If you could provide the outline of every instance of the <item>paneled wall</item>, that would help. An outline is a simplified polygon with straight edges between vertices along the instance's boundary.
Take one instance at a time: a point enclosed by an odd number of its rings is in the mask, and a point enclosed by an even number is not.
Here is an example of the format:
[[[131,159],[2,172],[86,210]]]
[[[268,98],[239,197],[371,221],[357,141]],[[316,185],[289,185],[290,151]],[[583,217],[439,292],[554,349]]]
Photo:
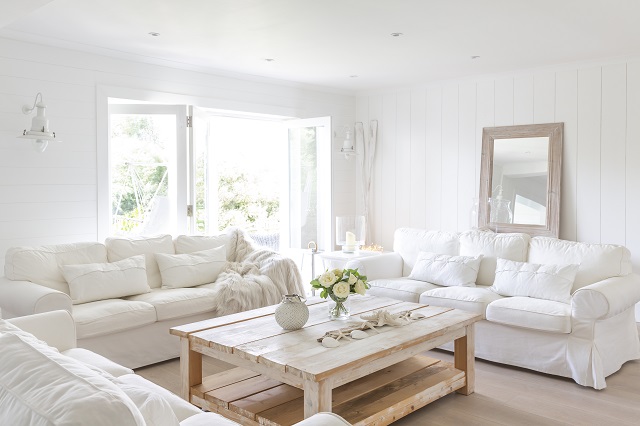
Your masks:
[[[0,38],[0,271],[3,267],[6,248],[18,245],[34,245],[93,240],[97,239],[97,134],[96,91],[101,85],[167,93],[188,98],[199,106],[304,118],[320,116],[332,116],[335,126],[341,126],[354,120],[354,96],[272,80],[260,79],[248,76],[222,76],[160,66],[26,43]],[[22,114],[21,105],[33,102],[36,92],[42,92],[52,128],[63,142],[51,144],[43,154],[33,151],[29,143],[15,137],[30,125],[30,118]],[[336,191],[333,201],[336,214],[348,214],[355,208],[355,173],[348,163],[339,158],[336,144],[333,167]]]
[[[588,242],[624,244],[631,250],[635,269],[640,270],[640,100],[640,61],[610,62],[581,67],[570,67],[450,82],[429,86],[386,92],[360,94],[356,101],[356,120],[366,123],[375,118],[379,123],[379,141],[374,174],[373,219],[374,241],[391,249],[394,229],[404,226],[459,231],[469,228],[473,198],[478,196],[482,127],[554,122],[564,122],[564,137],[560,236],[564,239]]]

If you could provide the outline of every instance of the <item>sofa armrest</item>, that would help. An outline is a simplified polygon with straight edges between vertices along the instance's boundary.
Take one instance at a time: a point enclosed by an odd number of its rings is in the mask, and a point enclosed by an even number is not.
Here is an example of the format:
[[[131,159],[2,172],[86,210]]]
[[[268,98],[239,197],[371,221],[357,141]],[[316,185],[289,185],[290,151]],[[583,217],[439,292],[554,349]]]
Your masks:
[[[358,269],[359,273],[366,276],[368,281],[389,278],[397,278],[403,276],[403,258],[397,253],[394,252],[390,253],[385,253],[378,255],[352,260],[346,263],[345,268],[348,269]]]
[[[636,274],[630,274],[625,276],[609,278],[579,289],[572,295],[571,303],[572,307],[572,316],[581,319],[603,319],[615,316],[630,308],[640,301],[640,276]]]
[[[0,279],[0,307],[3,318],[9,318],[56,310],[66,310],[71,312],[72,306],[71,298],[65,293],[37,284],[27,281],[14,281],[2,276]]]
[[[19,317],[8,320],[11,323],[23,330],[46,342],[48,345],[56,348],[61,352],[71,349],[76,347],[76,332],[74,320],[69,312],[65,310],[54,311]]]

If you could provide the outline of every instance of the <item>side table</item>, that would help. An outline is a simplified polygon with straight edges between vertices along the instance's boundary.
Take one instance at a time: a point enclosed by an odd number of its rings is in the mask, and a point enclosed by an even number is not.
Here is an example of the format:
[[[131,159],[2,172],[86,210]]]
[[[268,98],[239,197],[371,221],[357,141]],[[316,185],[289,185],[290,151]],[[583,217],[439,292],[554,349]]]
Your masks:
[[[370,251],[359,250],[352,253],[347,253],[342,251],[338,251],[326,252],[319,253],[320,258],[322,259],[324,268],[327,269],[344,269],[345,266],[349,261],[362,258],[374,256],[382,254],[382,252],[378,252]]]

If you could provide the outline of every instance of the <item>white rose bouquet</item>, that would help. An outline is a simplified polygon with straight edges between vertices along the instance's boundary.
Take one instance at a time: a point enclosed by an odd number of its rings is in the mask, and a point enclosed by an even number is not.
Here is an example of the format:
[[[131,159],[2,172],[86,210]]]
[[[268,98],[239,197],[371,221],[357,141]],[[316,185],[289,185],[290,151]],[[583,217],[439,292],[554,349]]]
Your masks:
[[[358,273],[357,269],[335,269],[326,271],[310,282],[313,288],[321,290],[320,297],[325,298],[329,297],[336,302],[336,316],[348,315],[348,310],[343,304],[347,299],[350,294],[357,294],[364,295],[366,291],[370,286],[367,281],[367,277]]]

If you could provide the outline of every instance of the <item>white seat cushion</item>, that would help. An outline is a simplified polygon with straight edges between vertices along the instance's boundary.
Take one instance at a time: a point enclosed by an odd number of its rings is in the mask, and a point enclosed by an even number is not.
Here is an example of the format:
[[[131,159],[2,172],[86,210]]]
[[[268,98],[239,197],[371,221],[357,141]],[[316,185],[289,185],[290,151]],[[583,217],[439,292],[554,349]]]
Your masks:
[[[156,311],[154,307],[148,303],[137,301],[131,301],[120,299],[109,299],[81,304],[73,306],[72,314],[76,327],[78,339],[98,336],[117,332],[134,328],[138,328],[144,325],[151,324],[157,321]]]
[[[508,297],[497,300],[489,304],[486,311],[486,319],[492,322],[531,329],[559,333],[571,333],[571,308],[570,304],[547,300],[528,298],[530,297]]]
[[[148,285],[152,288],[157,288],[161,287],[161,278],[157,263],[154,254],[158,253],[175,254],[175,251],[171,235],[161,235],[153,237],[133,237],[129,238],[115,237],[106,238],[105,242],[109,262],[113,262],[141,254],[145,254],[145,260]]]
[[[488,289],[490,288],[482,285],[477,287],[447,287],[432,289],[420,295],[419,302],[424,304],[454,308],[463,310],[483,315],[485,317],[487,306],[493,301],[503,298],[498,294]]]
[[[404,277],[405,278],[385,279],[381,279],[370,281],[371,288],[367,290],[367,294],[376,296],[393,298],[393,299],[417,303],[421,294],[428,290],[440,287],[438,285],[422,281],[414,280]]]
[[[133,373],[133,370],[116,363],[92,351],[82,348],[72,348],[61,353],[87,365],[93,366],[105,371],[115,377]]]
[[[149,391],[157,394],[165,399],[180,422],[189,417],[198,414],[202,412],[199,408],[193,405],[162,387],[136,374],[128,374],[123,376],[118,377],[117,383],[122,384],[124,383],[148,389]]]
[[[1,332],[0,337],[0,346],[2,350],[2,361],[0,365],[0,425],[22,425],[49,426],[54,424],[97,425],[132,425],[141,426],[145,424],[143,417],[129,397],[108,379],[80,362],[65,356],[35,338],[31,339],[9,332]]]
[[[179,426],[179,421],[169,404],[163,396],[153,391],[146,387],[140,386],[136,384],[123,381],[118,378],[114,382],[133,402],[143,416],[146,425],[161,426]]]
[[[474,230],[465,232],[460,235],[460,255],[467,256],[476,256],[481,253],[484,256],[481,262],[476,282],[476,285],[489,286],[493,284],[495,277],[496,263],[498,257],[505,259],[522,262],[526,262],[529,243],[531,238],[528,234],[520,233],[504,233],[500,234],[491,232]]]
[[[214,307],[215,291],[208,288],[180,288],[176,289],[154,289],[149,293],[133,296],[126,299],[130,301],[143,302],[151,305],[155,308],[158,321],[189,316],[191,315],[214,311]]]

